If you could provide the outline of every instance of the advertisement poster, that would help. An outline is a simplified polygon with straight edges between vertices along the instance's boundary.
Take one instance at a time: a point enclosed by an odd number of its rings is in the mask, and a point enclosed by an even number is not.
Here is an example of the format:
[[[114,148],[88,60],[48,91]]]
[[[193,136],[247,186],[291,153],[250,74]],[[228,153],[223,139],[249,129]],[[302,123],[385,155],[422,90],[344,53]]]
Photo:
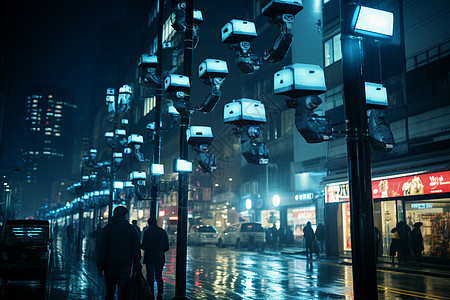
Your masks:
[[[424,174],[382,180],[372,181],[372,189],[373,199],[406,196],[440,193],[450,192],[450,171],[436,173]]]
[[[344,247],[343,247],[345,251],[350,251],[351,249],[351,233],[350,235],[351,230],[350,226],[351,222],[350,209],[350,203],[346,202],[348,203],[343,203],[342,212],[342,217],[344,232],[343,243],[344,241]]]

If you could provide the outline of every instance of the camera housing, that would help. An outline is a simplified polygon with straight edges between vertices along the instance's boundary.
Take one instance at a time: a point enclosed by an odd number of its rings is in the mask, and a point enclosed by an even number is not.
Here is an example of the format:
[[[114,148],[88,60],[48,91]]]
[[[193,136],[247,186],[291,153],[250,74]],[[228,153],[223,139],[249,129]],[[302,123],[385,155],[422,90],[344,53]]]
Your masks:
[[[365,87],[366,103],[368,108],[384,108],[388,107],[387,89],[382,85],[382,84],[369,82],[365,82]]]
[[[239,98],[241,99],[236,99],[229,103],[224,106],[224,123],[228,123],[237,125],[254,124],[259,124],[266,123],[266,116],[264,104],[263,105],[260,101],[246,98]]]
[[[213,136],[211,127],[205,126],[190,126],[186,131],[186,135],[188,144],[191,145],[196,145],[211,144],[212,140],[213,140]]]
[[[291,98],[296,98],[311,95],[317,95],[326,92],[325,79],[323,69],[317,65],[296,63],[285,67],[274,74],[274,95],[285,95]]]
[[[303,9],[303,5],[301,0],[271,0],[267,1],[261,11],[261,14],[270,18],[275,18],[280,15],[287,14],[295,15]]]
[[[181,91],[185,92],[189,91],[190,85],[189,77],[183,75],[175,74],[170,74],[165,78],[164,83],[164,91],[167,92],[176,92]]]
[[[199,66],[198,71],[199,69],[199,78],[204,79],[208,79],[212,77],[214,78],[217,77],[221,78],[225,78],[228,74],[229,73],[226,61],[217,59],[205,59]]]
[[[158,60],[156,55],[142,54],[139,59],[138,63],[138,67],[143,68],[156,68],[157,64],[158,64]]]
[[[257,37],[256,27],[254,23],[255,22],[243,20],[233,19],[222,27],[221,31],[222,35],[222,43],[234,44],[242,41],[246,41],[250,42]]]

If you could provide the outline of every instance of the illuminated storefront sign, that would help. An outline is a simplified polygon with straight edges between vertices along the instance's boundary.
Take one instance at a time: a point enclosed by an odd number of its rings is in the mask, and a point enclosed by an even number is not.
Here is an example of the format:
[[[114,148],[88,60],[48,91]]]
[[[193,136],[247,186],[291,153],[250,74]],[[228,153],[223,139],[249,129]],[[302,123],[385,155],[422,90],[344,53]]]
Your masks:
[[[372,193],[374,199],[381,198],[404,196],[422,195],[440,193],[450,192],[450,171],[435,173],[421,174],[410,176],[372,181]]]
[[[314,193],[305,193],[303,194],[299,194],[295,195],[295,200],[297,201],[306,200],[310,200],[314,199]]]
[[[407,196],[433,194],[450,192],[450,171],[443,172],[423,174],[378,180],[372,180],[372,191],[373,199]],[[325,203],[341,202],[349,201],[349,187],[347,182],[342,184],[329,185],[325,187]]]
[[[325,203],[344,202],[349,200],[349,186],[347,182],[343,184],[326,186],[325,189]]]

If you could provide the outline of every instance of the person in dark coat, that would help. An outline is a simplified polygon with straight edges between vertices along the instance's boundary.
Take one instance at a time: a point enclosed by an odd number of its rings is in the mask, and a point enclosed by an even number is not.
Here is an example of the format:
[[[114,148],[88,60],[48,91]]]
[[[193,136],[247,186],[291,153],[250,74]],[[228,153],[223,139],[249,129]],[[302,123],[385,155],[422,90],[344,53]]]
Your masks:
[[[303,229],[305,243],[306,253],[306,257],[310,259],[312,259],[313,249],[312,250],[313,244],[313,243],[315,240],[315,235],[311,225],[311,223],[312,222],[308,221],[306,226]]]
[[[422,222],[418,222],[414,224],[414,228],[411,234],[411,242],[412,250],[414,254],[416,257],[418,266],[420,266],[421,262],[421,256],[423,249],[424,251],[423,241],[423,237],[420,228],[423,224]]]
[[[316,230],[315,235],[318,242],[319,248],[319,253],[324,252],[325,233],[325,226],[321,223],[319,223]]]
[[[110,300],[114,299],[114,295],[117,287],[119,300],[124,299],[125,288],[127,280],[131,274],[133,265],[134,271],[140,271],[142,267],[140,263],[141,256],[139,239],[135,229],[125,218],[129,210],[123,206],[117,206],[114,210],[111,222],[104,227],[101,234],[97,264],[100,277],[103,271],[104,273],[106,288],[106,293],[105,300]]]
[[[392,264],[394,264],[394,259],[398,251],[399,251],[400,239],[397,228],[395,226],[391,231],[392,234],[393,232],[393,236],[391,240],[390,249],[390,256],[392,260]]]
[[[132,223],[132,224],[138,234],[139,240],[140,242],[142,237],[141,234],[141,230],[139,226],[137,224],[137,220],[133,220]]]
[[[403,263],[407,264],[408,262],[410,251],[410,237],[411,231],[409,226],[402,221],[401,221],[397,223],[397,228],[400,239],[399,242],[399,263]]]
[[[169,249],[168,237],[166,231],[162,228],[158,226],[156,218],[148,218],[148,229],[144,233],[143,239],[141,247],[144,251],[144,264],[146,265],[147,275],[147,281],[150,287],[152,295],[154,295],[154,282],[156,277],[158,292],[158,299],[161,299],[164,291],[164,283],[162,277],[162,273],[165,262],[165,254]]]

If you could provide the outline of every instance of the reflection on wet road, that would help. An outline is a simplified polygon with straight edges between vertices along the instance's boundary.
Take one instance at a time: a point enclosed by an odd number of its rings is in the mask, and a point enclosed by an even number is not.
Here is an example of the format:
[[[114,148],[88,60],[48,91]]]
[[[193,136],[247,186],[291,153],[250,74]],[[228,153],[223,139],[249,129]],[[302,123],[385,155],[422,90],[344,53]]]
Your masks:
[[[282,254],[278,251],[270,251],[260,252],[208,246],[206,247],[188,247],[187,278],[187,296],[193,299],[243,299],[247,300],[276,299],[353,299],[352,272],[350,265],[333,263],[325,260],[306,260],[303,256]],[[2,299],[50,299],[61,300],[65,299],[96,300],[104,299],[104,280],[96,275],[96,267],[92,258],[86,258],[78,262],[65,247],[61,247],[55,252],[53,270],[47,283],[47,290],[42,292],[38,282],[9,282]],[[379,299],[434,299],[438,300],[449,299],[450,291],[449,280],[445,278],[416,275],[398,272],[378,270]],[[172,299],[175,295],[175,250],[171,249],[168,253],[163,275],[166,289],[164,299]]]

